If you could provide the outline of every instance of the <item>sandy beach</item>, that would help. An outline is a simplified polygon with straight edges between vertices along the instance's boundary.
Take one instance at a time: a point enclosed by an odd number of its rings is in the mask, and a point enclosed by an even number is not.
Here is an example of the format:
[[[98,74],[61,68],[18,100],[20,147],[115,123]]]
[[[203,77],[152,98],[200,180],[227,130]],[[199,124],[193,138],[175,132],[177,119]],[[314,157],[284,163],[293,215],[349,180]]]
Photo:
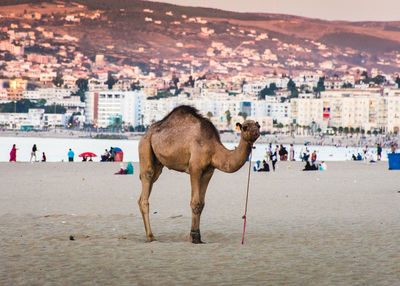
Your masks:
[[[141,190],[137,163],[134,175],[117,176],[113,174],[120,169],[120,163],[0,163],[1,180],[0,195],[0,285],[400,285],[400,171],[389,171],[387,162],[372,164],[361,162],[329,162],[327,171],[302,172],[303,163],[297,162],[278,162],[277,172],[251,174],[245,246],[241,244],[248,164],[232,175],[216,171],[209,185],[201,223],[202,239],[207,243],[200,245],[189,244],[189,236],[191,217],[189,176],[165,169],[154,186],[150,202],[152,230],[158,241],[146,244],[142,219],[136,202]]]

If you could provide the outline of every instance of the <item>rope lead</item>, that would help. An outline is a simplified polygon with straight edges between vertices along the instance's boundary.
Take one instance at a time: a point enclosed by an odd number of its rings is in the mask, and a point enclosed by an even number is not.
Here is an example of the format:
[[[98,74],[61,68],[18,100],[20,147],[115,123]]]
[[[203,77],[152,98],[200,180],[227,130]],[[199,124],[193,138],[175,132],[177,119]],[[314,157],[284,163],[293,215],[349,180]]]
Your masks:
[[[252,146],[250,154],[249,165],[248,175],[247,188],[246,195],[245,208],[244,215],[242,216],[242,220],[243,218],[244,220],[243,232],[241,245],[242,244],[243,246],[244,242],[245,235],[246,223],[247,210],[248,202],[249,184],[250,182],[251,165],[252,153],[252,149],[254,149],[256,148]]]

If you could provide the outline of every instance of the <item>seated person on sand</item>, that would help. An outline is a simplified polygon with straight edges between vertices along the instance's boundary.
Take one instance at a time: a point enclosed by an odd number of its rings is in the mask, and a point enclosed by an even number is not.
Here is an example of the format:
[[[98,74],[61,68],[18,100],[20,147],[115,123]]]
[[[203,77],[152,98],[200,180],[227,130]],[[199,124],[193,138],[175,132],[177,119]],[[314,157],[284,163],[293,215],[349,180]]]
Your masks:
[[[256,162],[253,168],[254,171],[259,171],[261,167],[260,162],[260,160],[256,161]]]
[[[307,161],[305,166],[303,170],[304,171],[314,171],[318,170],[318,167],[316,165],[312,164],[311,165],[309,161]]]
[[[263,159],[263,164],[262,168],[259,169],[258,172],[268,172],[270,171],[269,164],[264,160]]]
[[[82,162],[86,162],[87,161],[87,157],[85,156],[82,157]]]
[[[356,161],[361,161],[362,160],[362,156],[359,152],[356,157],[353,153],[352,158],[352,159]]]
[[[107,149],[105,149],[105,153],[102,155],[101,156],[101,162],[104,162],[109,161],[110,155],[110,154]]]
[[[122,168],[116,173],[114,174],[118,175],[127,174],[132,174],[134,173],[134,169],[132,163],[130,162],[128,162],[126,169]]]

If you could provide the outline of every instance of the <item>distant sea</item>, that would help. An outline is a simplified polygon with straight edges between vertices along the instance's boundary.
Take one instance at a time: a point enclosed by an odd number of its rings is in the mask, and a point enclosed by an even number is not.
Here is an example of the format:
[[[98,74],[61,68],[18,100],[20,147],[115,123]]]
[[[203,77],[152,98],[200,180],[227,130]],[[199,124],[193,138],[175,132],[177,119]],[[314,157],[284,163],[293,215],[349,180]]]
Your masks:
[[[96,161],[100,161],[101,155],[105,153],[105,149],[110,149],[110,147],[118,147],[122,149],[124,153],[124,161],[138,162],[138,140],[122,140],[75,138],[49,138],[27,137],[0,137],[0,162],[5,162],[9,161],[9,154],[13,144],[18,148],[17,155],[17,161],[22,162],[29,162],[32,146],[36,143],[38,150],[37,157],[40,161],[42,157],[42,152],[45,152],[48,162],[55,162],[68,161],[67,154],[70,147],[75,153],[75,161],[79,162],[82,160],[77,156],[84,152],[92,152],[98,155],[92,160]],[[317,151],[317,161],[340,161],[351,160],[351,155],[362,151],[362,148],[354,147],[316,146],[306,146],[310,152]],[[252,161],[262,160],[265,155],[269,144],[255,144],[256,149],[253,150]],[[300,150],[305,146],[301,145],[295,145],[295,160],[299,160]],[[229,149],[234,149],[239,143],[224,143],[225,147]],[[390,149],[384,149],[382,153],[382,160],[387,160],[387,154]],[[376,147],[370,149],[373,158],[376,159]],[[289,144],[284,144],[284,145],[289,152]]]

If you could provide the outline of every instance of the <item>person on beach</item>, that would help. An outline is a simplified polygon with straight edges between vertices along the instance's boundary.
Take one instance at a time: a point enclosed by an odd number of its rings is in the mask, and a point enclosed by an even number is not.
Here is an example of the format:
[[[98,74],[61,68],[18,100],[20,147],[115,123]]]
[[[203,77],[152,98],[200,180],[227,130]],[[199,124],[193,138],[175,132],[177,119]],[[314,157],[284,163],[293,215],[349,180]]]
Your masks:
[[[295,161],[295,153],[293,145],[294,144],[290,144],[289,156],[289,160],[291,161]]]
[[[287,155],[288,153],[285,147],[281,144],[280,147],[279,151],[280,161],[286,161],[287,159]]]
[[[311,163],[312,165],[316,165],[317,156],[316,151],[315,149],[311,156]]]
[[[273,152],[273,148],[271,143],[269,143],[269,147],[266,148],[266,153],[265,157],[267,160],[268,161],[272,161],[271,157]]]
[[[46,162],[46,158],[47,159],[44,151],[42,154],[42,162]]]
[[[69,151],[67,155],[68,155],[68,160],[69,162],[73,162],[74,160],[74,153],[71,148],[70,150],[69,148]]]
[[[279,146],[277,145],[276,144],[276,148],[271,155],[271,158],[273,171],[275,171],[275,166],[278,159]]]
[[[115,152],[113,148],[114,147],[110,147],[110,160],[108,161],[115,161]]]
[[[13,144],[13,146],[10,152],[10,157],[9,161],[12,162],[16,162],[16,151],[19,149],[17,149],[15,144]]]
[[[378,143],[377,146],[377,161],[380,161],[381,160],[382,146],[382,145]]]
[[[115,175],[132,174],[134,173],[134,168],[131,162],[128,162],[126,169],[122,168],[124,167],[122,165],[120,169],[118,172],[114,173]]]
[[[270,171],[269,164],[264,160],[263,159],[263,164],[262,168],[261,168],[256,171],[261,172],[268,172]]]
[[[104,162],[109,161],[110,157],[110,154],[107,149],[105,149],[105,153],[101,156],[101,162]]]
[[[391,152],[394,153],[396,152],[396,147],[395,143],[392,143],[391,146]]]
[[[34,156],[35,160],[34,160],[36,163],[37,159],[36,153],[37,151],[37,147],[35,143],[32,148],[30,160],[31,163]]]

